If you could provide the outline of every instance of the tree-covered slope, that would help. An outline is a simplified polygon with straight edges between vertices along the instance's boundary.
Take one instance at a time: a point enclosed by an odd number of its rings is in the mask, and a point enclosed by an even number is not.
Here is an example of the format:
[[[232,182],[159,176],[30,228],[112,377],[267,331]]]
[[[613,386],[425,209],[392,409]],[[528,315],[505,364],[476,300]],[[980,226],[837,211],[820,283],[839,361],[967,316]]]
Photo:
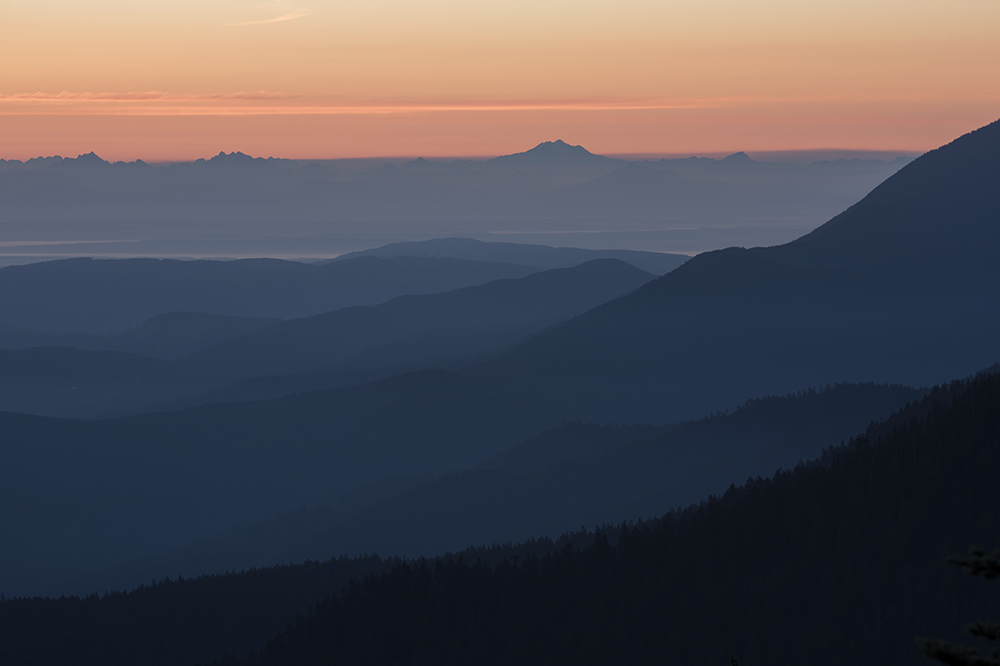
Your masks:
[[[411,557],[461,549],[465,544],[516,541],[535,536],[553,537],[576,528],[625,520],[648,519],[700,500],[750,476],[767,475],[819,456],[824,448],[838,445],[924,393],[903,386],[845,385],[791,396],[760,398],[731,413],[668,426],[567,424],[531,438],[479,464],[476,469],[447,474],[433,481],[404,491],[288,548],[284,560],[315,558],[330,553],[374,552]]]
[[[92,589],[171,574],[195,575],[199,573],[372,552],[391,556],[418,557],[459,550],[470,544],[514,542],[533,537],[552,537],[588,525],[654,517],[726,489],[731,483],[810,460],[925,393],[905,386],[841,385],[790,396],[755,399],[732,413],[670,426],[566,424],[528,439],[471,469],[436,475],[382,479],[325,505],[302,507],[254,523],[235,526],[199,542],[104,571],[90,578]]]
[[[994,543],[1000,533],[1000,483],[1000,376],[995,374],[944,387],[927,399],[937,402],[924,420],[913,418],[877,440],[861,437],[807,465],[766,480],[758,478],[689,510],[626,531],[615,543],[601,538],[581,550],[566,548],[554,555],[494,566],[469,561],[434,564],[408,564],[351,586],[344,597],[325,601],[245,663],[252,666],[330,664],[664,664],[719,664],[735,655],[745,664],[916,664],[924,659],[913,644],[915,635],[952,635],[962,620],[995,606],[996,597],[947,570],[943,558],[973,543]]]
[[[630,528],[602,527],[603,538],[580,532],[555,544],[546,541],[489,549],[473,549],[433,562],[332,561],[157,584],[128,593],[78,599],[9,599],[0,603],[0,662],[28,665],[102,665],[189,664],[220,659],[225,651],[240,658],[264,645],[265,633],[297,620],[244,664],[650,663],[726,664],[733,654],[744,664],[920,664],[923,659],[913,642],[916,635],[957,638],[955,628],[996,608],[996,592],[944,566],[944,556],[965,550],[970,543],[992,545],[1000,532],[1000,485],[1000,375],[995,373],[944,386],[844,446],[828,449],[821,459],[767,479],[757,478],[690,508]],[[308,611],[306,606],[337,591],[349,580],[360,581]]]

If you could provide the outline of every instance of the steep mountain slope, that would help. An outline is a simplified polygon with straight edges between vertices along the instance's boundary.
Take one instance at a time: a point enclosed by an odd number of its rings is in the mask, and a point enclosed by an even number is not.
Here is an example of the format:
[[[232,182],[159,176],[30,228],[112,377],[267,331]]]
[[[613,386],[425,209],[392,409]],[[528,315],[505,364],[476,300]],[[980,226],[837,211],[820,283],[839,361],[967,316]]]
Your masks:
[[[788,392],[796,387],[846,381],[871,380],[926,385],[994,363],[1000,355],[994,332],[1000,321],[1000,265],[991,259],[1000,239],[1000,157],[1000,123],[994,123],[912,162],[854,206],[804,238],[783,246],[705,253],[637,291],[534,338],[477,371],[495,383],[530,387],[539,401],[577,406],[581,413],[600,420],[665,421],[690,417],[758,395]]]
[[[940,389],[927,420],[914,418],[878,439],[862,437],[826,454],[819,462],[730,489],[725,495],[645,525],[626,528],[579,550],[568,546],[552,556],[490,565],[481,562],[413,563],[351,586],[343,596],[325,601],[249,659],[216,662],[252,666],[410,663],[475,664],[718,664],[730,659],[753,664],[920,664],[926,661],[913,642],[916,635],[955,637],[963,620],[995,614],[995,591],[947,568],[943,558],[966,550],[970,543],[994,543],[1000,522],[994,508],[1000,497],[995,477],[1000,470],[1000,380],[994,375]]]

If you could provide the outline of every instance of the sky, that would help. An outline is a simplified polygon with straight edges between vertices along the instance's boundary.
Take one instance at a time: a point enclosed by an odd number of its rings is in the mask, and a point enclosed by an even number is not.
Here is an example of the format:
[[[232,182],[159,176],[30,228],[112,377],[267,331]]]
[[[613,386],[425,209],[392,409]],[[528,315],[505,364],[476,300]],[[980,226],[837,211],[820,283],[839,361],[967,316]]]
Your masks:
[[[567,0],[87,0],[0,0],[0,159],[95,151],[107,159],[162,161],[192,159],[226,151],[304,159],[387,156],[489,156],[517,152],[556,137],[603,154],[695,154],[829,148],[921,152],[1000,117],[1000,0]]]

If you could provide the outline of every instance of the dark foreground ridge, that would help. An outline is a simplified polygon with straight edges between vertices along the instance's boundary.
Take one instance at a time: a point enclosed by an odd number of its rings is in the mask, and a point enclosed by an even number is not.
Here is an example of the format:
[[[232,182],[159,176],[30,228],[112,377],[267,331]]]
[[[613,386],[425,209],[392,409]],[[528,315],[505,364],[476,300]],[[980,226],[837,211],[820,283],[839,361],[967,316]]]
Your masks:
[[[994,375],[937,389],[925,419],[906,420],[883,438],[860,437],[841,449],[829,450],[820,461],[765,480],[758,478],[689,510],[652,523],[622,529],[616,540],[600,535],[582,551],[569,546],[552,555],[494,566],[468,561],[407,564],[350,586],[345,596],[322,603],[243,664],[250,666],[341,664],[724,664],[735,653],[747,664],[905,664],[923,660],[914,643],[914,635],[947,632],[971,614],[988,614],[989,591],[982,593],[943,566],[945,555],[962,550],[968,542],[984,543],[997,538],[1000,488],[995,482],[1000,466],[1000,376]]]
[[[726,664],[734,653],[743,664],[917,664],[924,660],[913,643],[916,634],[958,639],[954,630],[968,617],[989,616],[995,592],[944,566],[944,558],[973,544],[992,545],[999,531],[1000,376],[995,369],[972,380],[947,384],[842,447],[828,449],[821,459],[767,479],[757,478],[690,508],[651,522],[578,534],[557,545],[537,543],[504,549],[466,551],[462,556],[405,563],[362,558],[163,583],[107,597],[9,600],[0,603],[0,662],[16,664],[191,664],[197,661],[236,664],[221,651],[242,656],[259,647],[260,629],[303,616],[242,663],[251,666],[331,664]],[[345,592],[308,609],[293,607],[321,589],[330,594],[352,578]]]

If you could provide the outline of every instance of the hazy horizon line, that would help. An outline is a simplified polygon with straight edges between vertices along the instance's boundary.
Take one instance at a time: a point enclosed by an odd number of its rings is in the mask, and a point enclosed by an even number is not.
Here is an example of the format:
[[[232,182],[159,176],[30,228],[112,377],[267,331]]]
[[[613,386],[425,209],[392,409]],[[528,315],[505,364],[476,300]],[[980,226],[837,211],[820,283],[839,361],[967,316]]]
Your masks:
[[[776,161],[783,156],[793,157],[816,156],[815,161],[824,161],[824,156],[828,159],[848,159],[847,155],[866,156],[901,157],[912,157],[926,153],[924,149],[891,149],[815,147],[815,148],[758,150],[748,149],[678,152],[618,153],[614,152],[592,153],[599,156],[626,161],[645,161],[649,160],[699,158],[720,159],[743,152],[756,161]],[[0,157],[1,161],[26,163],[31,160],[59,158],[64,159],[75,159],[92,154],[109,163],[122,162],[129,163],[140,161],[150,165],[165,165],[194,163],[200,160],[209,160],[222,155],[242,154],[255,159],[272,159],[299,162],[371,161],[378,160],[394,161],[423,159],[433,162],[448,162],[457,160],[474,161],[486,161],[497,158],[525,153],[544,143],[550,143],[556,140],[550,140],[515,153],[493,154],[465,154],[439,155],[417,154],[376,154],[364,156],[326,157],[285,157],[277,155],[255,155],[239,150],[226,151],[221,150],[208,156],[202,156],[185,159],[136,158],[132,160],[107,160],[95,151],[84,152],[71,157],[59,154],[39,155],[25,159]]]

